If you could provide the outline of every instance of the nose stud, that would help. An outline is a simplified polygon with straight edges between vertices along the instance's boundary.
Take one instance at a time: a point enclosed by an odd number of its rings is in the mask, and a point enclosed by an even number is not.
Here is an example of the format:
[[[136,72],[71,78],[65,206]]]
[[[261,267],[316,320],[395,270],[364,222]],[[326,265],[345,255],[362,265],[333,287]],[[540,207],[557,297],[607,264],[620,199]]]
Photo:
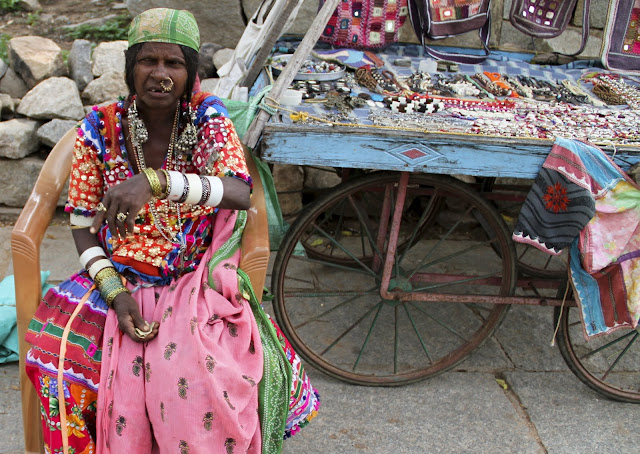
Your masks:
[[[174,84],[173,80],[169,77],[168,78],[161,81],[160,80],[160,85],[165,93],[172,91]]]

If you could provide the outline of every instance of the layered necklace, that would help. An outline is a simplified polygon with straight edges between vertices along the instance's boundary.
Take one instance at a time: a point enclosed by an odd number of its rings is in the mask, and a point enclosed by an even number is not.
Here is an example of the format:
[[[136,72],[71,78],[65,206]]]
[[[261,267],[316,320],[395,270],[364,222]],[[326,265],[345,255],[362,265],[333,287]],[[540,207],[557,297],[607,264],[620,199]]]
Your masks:
[[[153,221],[161,235],[165,240],[174,244],[180,251],[179,257],[182,257],[186,249],[186,241],[183,234],[180,203],[170,201],[166,201],[167,207],[165,214],[165,220],[163,221],[156,207],[157,199],[153,196],[149,204],[149,210]],[[128,125],[136,162],[139,172],[143,172],[147,167],[142,148],[142,144],[148,140],[149,135],[145,125],[139,116],[135,99],[134,99],[128,109],[127,113]],[[167,154],[166,163],[166,170],[174,170],[175,157],[174,154],[180,107],[178,106],[175,113]],[[177,216],[178,234],[174,233],[170,225],[169,218],[169,211],[176,210]]]

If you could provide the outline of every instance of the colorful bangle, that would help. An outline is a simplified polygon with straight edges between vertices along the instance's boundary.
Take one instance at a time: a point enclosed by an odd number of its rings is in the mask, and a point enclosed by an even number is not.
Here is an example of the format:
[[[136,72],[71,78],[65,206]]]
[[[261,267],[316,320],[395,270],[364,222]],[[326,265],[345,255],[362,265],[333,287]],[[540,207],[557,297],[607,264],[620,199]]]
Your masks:
[[[107,255],[102,247],[98,246],[94,246],[87,249],[80,255],[79,260],[81,265],[84,270],[88,262],[97,257],[102,257],[106,259]]]
[[[122,293],[129,293],[129,291],[126,287],[122,285],[122,286],[111,291],[105,296],[103,296],[104,299],[108,306],[108,307],[113,308],[112,303],[116,296]]]
[[[171,178],[168,171],[164,169],[160,169],[161,172],[165,175],[166,185],[165,189],[162,194],[162,199],[167,199],[171,189]]]
[[[100,289],[103,283],[107,280],[111,278],[115,278],[120,279],[120,275],[114,267],[110,266],[102,269],[98,271],[93,279],[95,284],[98,289]]]
[[[160,199],[162,198],[163,194],[162,188],[158,177],[156,171],[150,168],[145,168],[143,171],[149,182],[153,197]]]

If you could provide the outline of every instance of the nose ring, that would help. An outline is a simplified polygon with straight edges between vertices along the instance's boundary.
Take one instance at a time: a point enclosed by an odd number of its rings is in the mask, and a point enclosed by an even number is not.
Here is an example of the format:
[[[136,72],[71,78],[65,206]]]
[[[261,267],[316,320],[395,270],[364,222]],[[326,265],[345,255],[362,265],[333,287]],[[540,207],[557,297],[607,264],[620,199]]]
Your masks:
[[[172,91],[174,84],[173,80],[169,77],[166,77],[168,78],[161,81],[160,80],[160,84],[163,90],[163,92],[167,93],[171,91]],[[166,86],[165,83],[165,82],[167,82]]]

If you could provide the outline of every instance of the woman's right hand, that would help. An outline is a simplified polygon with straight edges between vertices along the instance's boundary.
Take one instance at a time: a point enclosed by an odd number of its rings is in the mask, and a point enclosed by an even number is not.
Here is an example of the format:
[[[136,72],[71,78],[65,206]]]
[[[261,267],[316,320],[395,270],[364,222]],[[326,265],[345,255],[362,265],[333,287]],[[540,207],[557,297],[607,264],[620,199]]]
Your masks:
[[[159,329],[159,323],[155,322],[151,333],[142,338],[136,335],[136,328],[142,331],[149,331],[150,325],[143,318],[140,313],[137,303],[129,293],[124,292],[117,295],[113,301],[112,305],[116,313],[120,330],[129,336],[134,342],[148,342],[157,336]]]

